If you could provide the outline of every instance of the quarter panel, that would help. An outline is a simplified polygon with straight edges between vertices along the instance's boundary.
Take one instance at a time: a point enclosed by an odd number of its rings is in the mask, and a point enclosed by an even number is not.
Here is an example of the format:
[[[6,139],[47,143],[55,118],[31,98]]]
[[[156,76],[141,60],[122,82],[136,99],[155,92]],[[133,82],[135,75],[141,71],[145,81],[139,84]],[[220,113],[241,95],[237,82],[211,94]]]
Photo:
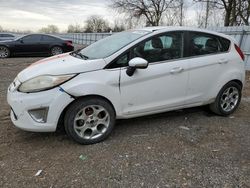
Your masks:
[[[190,69],[188,92],[188,103],[186,104],[198,103],[202,104],[206,104],[210,103],[214,101],[221,88],[227,83],[233,80],[240,80],[244,84],[245,74],[244,63],[235,52],[234,49],[232,52],[215,55],[211,55],[206,57],[196,58],[190,64],[189,71]],[[227,60],[227,63],[220,63],[221,58]]]

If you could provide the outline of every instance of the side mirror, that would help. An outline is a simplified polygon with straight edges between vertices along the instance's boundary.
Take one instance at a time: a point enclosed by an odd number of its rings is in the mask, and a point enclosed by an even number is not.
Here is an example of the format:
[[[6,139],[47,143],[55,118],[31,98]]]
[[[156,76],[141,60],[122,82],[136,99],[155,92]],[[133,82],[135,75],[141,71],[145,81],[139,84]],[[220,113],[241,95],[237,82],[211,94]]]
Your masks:
[[[18,40],[20,41],[18,42],[23,43],[23,40],[21,39]]]
[[[136,69],[146,69],[148,66],[148,61],[142,58],[138,57],[131,59],[128,64],[129,64],[129,67],[128,67],[126,72],[128,76],[132,76],[134,73]]]

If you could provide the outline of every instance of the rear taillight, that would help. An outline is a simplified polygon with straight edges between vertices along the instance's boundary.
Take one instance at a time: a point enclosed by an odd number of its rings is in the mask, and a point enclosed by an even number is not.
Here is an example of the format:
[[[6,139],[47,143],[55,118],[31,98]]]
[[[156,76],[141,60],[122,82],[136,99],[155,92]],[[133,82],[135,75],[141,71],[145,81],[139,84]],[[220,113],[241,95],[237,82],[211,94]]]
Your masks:
[[[72,46],[72,41],[66,41],[66,45],[68,46]]]
[[[245,57],[242,51],[239,46],[235,44],[236,45],[234,45],[236,50],[240,56],[243,61],[245,60]]]

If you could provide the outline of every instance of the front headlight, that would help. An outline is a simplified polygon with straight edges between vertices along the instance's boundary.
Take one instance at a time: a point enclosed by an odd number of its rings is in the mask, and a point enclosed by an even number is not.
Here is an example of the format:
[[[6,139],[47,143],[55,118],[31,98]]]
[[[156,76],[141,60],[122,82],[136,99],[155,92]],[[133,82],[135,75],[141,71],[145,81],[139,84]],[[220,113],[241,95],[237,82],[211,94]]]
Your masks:
[[[18,89],[21,92],[29,93],[32,92],[36,92],[50,89],[59,85],[67,81],[75,76],[75,74],[70,74],[72,75],[62,75],[58,76],[46,75],[36,77],[26,81],[22,83]]]

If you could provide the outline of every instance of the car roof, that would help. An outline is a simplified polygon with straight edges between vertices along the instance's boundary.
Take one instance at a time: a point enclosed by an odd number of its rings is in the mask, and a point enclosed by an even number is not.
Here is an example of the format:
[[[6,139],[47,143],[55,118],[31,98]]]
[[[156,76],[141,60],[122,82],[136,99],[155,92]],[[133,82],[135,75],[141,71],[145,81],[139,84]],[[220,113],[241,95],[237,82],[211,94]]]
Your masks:
[[[7,34],[12,36],[16,36],[15,35],[11,33],[1,32],[0,33],[1,34]]]
[[[55,38],[62,40],[63,40],[63,39],[57,36],[48,34],[40,33],[31,33],[29,34],[23,35],[22,37],[33,35],[38,35],[47,36]]]
[[[153,27],[147,27],[139,29],[138,30],[146,31],[150,32],[154,32],[159,33],[171,31],[186,31],[201,32],[215,35],[220,36],[226,38],[230,40],[234,40],[233,38],[227,35],[213,31],[205,29],[203,29],[192,27],[176,26],[155,26]]]

